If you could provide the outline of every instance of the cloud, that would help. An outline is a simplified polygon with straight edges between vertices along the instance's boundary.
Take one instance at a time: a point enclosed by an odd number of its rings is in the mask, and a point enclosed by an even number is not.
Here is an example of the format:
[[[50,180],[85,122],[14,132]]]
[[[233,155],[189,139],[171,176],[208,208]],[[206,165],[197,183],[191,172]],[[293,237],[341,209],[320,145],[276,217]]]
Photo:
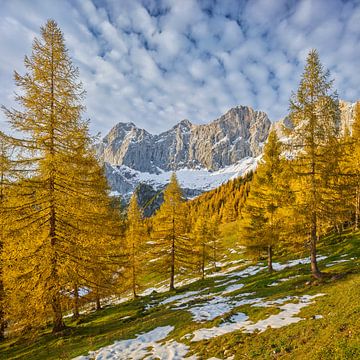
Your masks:
[[[352,102],[359,98],[360,73],[357,68],[360,54],[359,37],[360,7],[356,1],[326,0],[257,0],[245,1],[231,0],[223,1],[201,0],[54,0],[50,1],[2,0],[2,10],[0,14],[0,82],[0,103],[12,107],[15,88],[12,78],[13,69],[24,73],[23,56],[31,52],[31,42],[48,18],[54,18],[64,32],[66,43],[74,63],[80,70],[80,77],[87,92],[85,116],[91,120],[92,133],[100,131],[104,134],[119,121],[131,121],[153,133],[164,131],[184,117],[195,123],[209,122],[236,105],[248,105],[268,113],[271,120],[277,120],[287,114],[290,92],[296,90],[309,48],[318,48],[323,64],[330,69],[340,97]],[[0,113],[0,129],[8,129],[4,116]]]

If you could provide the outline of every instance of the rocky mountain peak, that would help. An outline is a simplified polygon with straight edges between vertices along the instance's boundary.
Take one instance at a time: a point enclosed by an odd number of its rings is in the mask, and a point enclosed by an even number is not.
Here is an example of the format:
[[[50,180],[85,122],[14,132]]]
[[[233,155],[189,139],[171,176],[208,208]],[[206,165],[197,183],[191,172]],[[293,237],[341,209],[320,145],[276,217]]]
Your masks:
[[[180,127],[184,129],[190,129],[193,125],[188,119],[184,119],[180,121],[176,126]]]
[[[118,123],[103,140],[98,149],[98,153],[101,160],[112,165],[125,165],[136,170],[156,173],[160,170],[166,171],[171,170],[178,170],[184,168],[194,169],[199,167],[214,171],[235,163],[244,158],[250,156],[257,157],[261,152],[262,146],[267,137],[271,123],[266,114],[246,106],[238,106],[231,109],[224,115],[208,124],[195,125],[185,118],[171,129],[158,135],[153,135],[137,127],[132,123]]]

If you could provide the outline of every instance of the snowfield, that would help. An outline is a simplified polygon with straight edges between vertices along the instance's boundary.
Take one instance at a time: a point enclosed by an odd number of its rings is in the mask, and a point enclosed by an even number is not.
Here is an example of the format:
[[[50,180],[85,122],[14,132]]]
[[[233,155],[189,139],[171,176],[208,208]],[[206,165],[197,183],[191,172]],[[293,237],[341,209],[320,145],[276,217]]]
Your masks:
[[[183,168],[176,171],[176,173],[180,186],[184,189],[190,189],[204,191],[208,191],[218,187],[224,183],[230,180],[244,175],[250,171],[255,169],[260,158],[246,157],[237,163],[216,171],[210,171],[204,168],[194,169]],[[169,183],[172,171],[165,171],[161,169],[158,169],[158,174],[138,171],[124,165],[117,166],[111,164],[113,173],[114,174],[125,180],[134,190],[139,183],[151,185],[155,190],[159,190]],[[122,195],[115,190],[110,193],[110,195],[115,196]],[[132,191],[128,194],[122,194],[126,197],[131,195]]]

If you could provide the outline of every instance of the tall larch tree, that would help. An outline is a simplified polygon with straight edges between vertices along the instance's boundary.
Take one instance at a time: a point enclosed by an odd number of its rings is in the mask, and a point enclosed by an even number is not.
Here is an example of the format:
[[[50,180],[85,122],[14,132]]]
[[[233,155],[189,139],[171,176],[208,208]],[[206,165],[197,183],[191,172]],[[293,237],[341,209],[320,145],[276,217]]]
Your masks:
[[[217,271],[217,263],[221,257],[223,252],[222,241],[220,234],[219,227],[220,222],[219,218],[216,214],[210,217],[206,212],[200,212],[196,214],[196,222],[192,225],[191,234],[193,240],[192,251],[197,260],[197,268],[203,280],[205,277],[205,270],[212,265],[213,270]]]
[[[94,232],[98,234],[99,227],[95,228],[95,211],[91,212],[92,220],[87,219],[91,193],[96,192],[97,185],[92,182],[91,175],[83,171],[85,167],[82,163],[87,161],[83,156],[89,143],[86,123],[81,120],[83,92],[81,84],[78,80],[78,70],[73,66],[65,46],[63,35],[55,21],[50,20],[41,29],[41,38],[34,38],[31,57],[25,57],[25,65],[27,72],[23,76],[15,71],[15,81],[20,90],[16,98],[21,110],[3,108],[12,127],[19,136],[7,138],[21,155],[18,160],[27,171],[26,175],[17,182],[17,202],[23,204],[20,210],[16,212],[16,219],[13,223],[14,242],[8,254],[9,261],[17,261],[18,267],[11,270],[13,278],[9,285],[14,296],[14,306],[26,298],[21,307],[13,311],[18,314],[19,322],[29,322],[23,326],[39,325],[48,319],[50,311],[53,318],[53,331],[58,332],[65,328],[62,316],[62,298],[68,286],[70,274],[76,258],[76,266],[85,268],[93,250],[93,240],[86,245],[85,237],[76,235]]]
[[[199,265],[198,263],[200,273],[203,280],[205,277],[205,269],[208,257],[208,243],[207,237],[208,233],[206,221],[203,217],[198,217],[198,218],[193,227],[192,231],[192,235],[194,239],[194,243],[196,244],[198,253]]]
[[[250,193],[243,211],[243,218],[240,225],[240,242],[247,247],[249,253],[255,255],[259,255],[265,250],[267,253],[268,271],[273,271],[272,260],[274,248],[280,244],[283,225],[285,221],[286,208],[291,200],[292,195],[290,190],[286,172],[286,161],[281,157],[282,147],[276,133],[273,129],[269,135],[264,151],[263,157],[259,165],[252,181]]]
[[[339,108],[337,94],[332,90],[333,82],[330,78],[330,73],[323,68],[316,50],[311,50],[308,55],[306,65],[297,92],[292,95],[290,102],[290,118],[294,126],[292,133],[292,141],[295,159],[291,162],[293,170],[299,181],[299,188],[297,205],[305,216],[304,226],[308,231],[310,247],[311,269],[313,276],[321,278],[321,273],[318,267],[316,256],[316,248],[317,240],[320,235],[320,221],[329,215],[329,208],[326,199],[329,189],[328,184],[333,181],[332,175],[329,170],[337,159],[333,157],[339,123]]]
[[[154,242],[152,246],[152,252],[157,261],[153,263],[158,271],[169,276],[169,286],[170,290],[175,290],[175,276],[187,270],[194,269],[196,264],[195,255],[195,250],[190,239],[186,213],[186,209],[183,195],[174,172],[169,183],[164,192],[164,201],[160,208],[155,215],[153,221],[153,228],[152,235]]]
[[[357,231],[360,227],[360,101],[356,103],[354,114],[354,121],[352,126],[351,139],[353,147],[353,151],[351,155],[351,172],[353,176],[353,180],[352,182],[354,190],[353,199],[353,205],[355,216],[355,228]]]
[[[108,195],[109,189],[104,173],[93,152],[89,137],[83,137],[84,145],[77,149],[77,157],[73,164],[72,173],[67,173],[80,191],[72,198],[73,202],[68,204],[69,216],[67,220],[68,225],[72,228],[71,239],[69,238],[67,250],[63,252],[64,260],[67,256],[68,265],[68,286],[74,295],[74,317],[78,317],[78,299],[80,286],[91,289],[93,293],[108,295],[115,286],[112,282],[112,278],[117,266],[117,261],[114,261],[115,249],[121,248],[119,222],[119,215],[112,205],[111,200]]]
[[[212,263],[214,271],[217,271],[217,264],[222,256],[224,251],[221,234],[219,226],[220,226],[220,220],[218,215],[215,214],[209,218],[207,222],[208,244],[210,248],[209,257],[209,261]]]

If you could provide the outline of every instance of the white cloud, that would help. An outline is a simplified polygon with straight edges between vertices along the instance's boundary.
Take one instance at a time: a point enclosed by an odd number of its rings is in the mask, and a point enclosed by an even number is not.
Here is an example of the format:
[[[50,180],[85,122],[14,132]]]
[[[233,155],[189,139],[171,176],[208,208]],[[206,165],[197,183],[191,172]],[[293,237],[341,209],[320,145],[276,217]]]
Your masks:
[[[119,121],[130,121],[155,133],[165,130],[185,117],[196,123],[209,122],[228,109],[239,104],[248,105],[267,112],[272,120],[286,116],[291,91],[296,90],[308,50],[317,47],[324,65],[332,71],[340,97],[353,102],[359,97],[360,74],[357,69],[360,52],[358,29],[360,21],[360,7],[355,1],[321,0],[288,1],[282,0],[254,0],[247,2],[231,0],[217,2],[188,0],[181,1],[173,0],[54,0],[50,1],[2,0],[0,18],[0,82],[0,103],[12,107],[14,87],[12,76],[13,70],[23,71],[23,56],[30,53],[32,39],[39,34],[39,28],[49,18],[54,18],[62,29],[73,61],[80,69],[80,76],[87,91],[87,117],[91,118],[91,131],[100,131],[104,134]],[[0,129],[7,129],[3,115],[0,113]]]

